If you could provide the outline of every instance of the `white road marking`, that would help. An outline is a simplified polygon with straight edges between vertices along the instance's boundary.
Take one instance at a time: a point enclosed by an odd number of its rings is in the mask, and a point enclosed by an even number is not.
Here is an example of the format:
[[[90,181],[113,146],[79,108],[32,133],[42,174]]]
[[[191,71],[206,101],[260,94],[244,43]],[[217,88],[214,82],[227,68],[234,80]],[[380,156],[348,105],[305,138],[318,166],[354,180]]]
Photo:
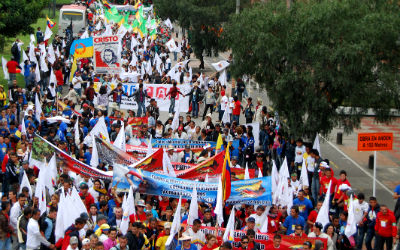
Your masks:
[[[320,137],[326,141],[329,145],[335,149],[341,154],[348,160],[352,163],[364,173],[373,180],[373,175],[371,174],[367,171],[351,158],[348,156],[341,150],[335,145],[331,142],[329,141],[325,138],[320,135]],[[376,178],[376,183],[377,183],[384,188],[383,189],[390,193],[391,195],[395,194],[390,189],[377,179]]]

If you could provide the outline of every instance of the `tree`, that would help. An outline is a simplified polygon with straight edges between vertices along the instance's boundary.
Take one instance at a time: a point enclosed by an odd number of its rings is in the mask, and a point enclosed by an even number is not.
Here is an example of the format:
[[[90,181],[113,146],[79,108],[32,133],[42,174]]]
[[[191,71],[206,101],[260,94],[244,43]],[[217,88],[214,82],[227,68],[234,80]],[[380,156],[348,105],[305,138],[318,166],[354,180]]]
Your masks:
[[[173,21],[176,20],[184,28],[188,30],[188,36],[195,55],[201,62],[200,68],[204,68],[203,53],[205,50],[209,56],[212,50],[216,53],[219,51],[224,51],[226,48],[225,44],[220,41],[221,36],[223,32],[223,25],[228,19],[230,14],[235,13],[235,1],[227,0],[214,1],[212,0],[155,0],[154,3],[157,15],[164,19],[169,18]],[[246,5],[248,1],[243,4]]]
[[[233,59],[232,71],[235,76],[250,75],[266,89],[269,97],[293,135],[300,136],[305,135],[314,136],[316,132],[327,134],[338,124],[342,124],[347,132],[358,126],[362,115],[370,108],[374,110],[378,122],[390,122],[390,108],[400,108],[399,89],[399,28],[400,20],[398,5],[390,5],[382,1],[361,1],[351,0],[333,1],[327,0],[295,1],[288,10],[283,2],[270,1],[245,10],[239,16],[232,16],[226,32],[226,39],[232,49]],[[352,108],[344,110],[343,106]],[[247,39],[237,39],[243,36]]]
[[[0,32],[1,36],[10,37],[14,37],[20,33],[26,34],[33,33],[33,29],[30,25],[36,22],[40,15],[42,10],[48,2],[48,0],[0,0]]]

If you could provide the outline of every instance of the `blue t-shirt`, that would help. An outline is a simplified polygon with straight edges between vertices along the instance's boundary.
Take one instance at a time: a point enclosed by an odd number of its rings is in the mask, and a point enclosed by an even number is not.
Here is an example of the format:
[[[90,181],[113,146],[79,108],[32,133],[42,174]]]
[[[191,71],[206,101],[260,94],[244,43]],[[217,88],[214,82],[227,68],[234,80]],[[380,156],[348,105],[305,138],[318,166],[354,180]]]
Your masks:
[[[400,185],[396,186],[396,187],[394,191],[396,193],[399,195],[400,193]],[[398,198],[398,201],[400,201],[400,198]]]
[[[91,157],[92,159],[92,154],[89,152],[85,152],[84,155],[85,163],[88,165],[90,165]]]
[[[313,206],[310,200],[306,198],[302,201],[298,198],[297,198],[293,201],[293,205],[297,205],[299,208],[299,215],[303,217],[306,221],[307,220],[309,213],[313,208]]]
[[[181,244],[177,246],[176,249],[177,250],[197,250],[197,248],[195,244],[191,244],[190,247],[191,248],[183,248],[183,247]]]
[[[305,224],[305,221],[303,217],[299,215],[297,219],[291,216],[288,216],[285,220],[283,224],[284,227],[287,228],[286,235],[290,235],[290,234],[294,233],[296,224],[297,225],[301,225],[304,229]]]

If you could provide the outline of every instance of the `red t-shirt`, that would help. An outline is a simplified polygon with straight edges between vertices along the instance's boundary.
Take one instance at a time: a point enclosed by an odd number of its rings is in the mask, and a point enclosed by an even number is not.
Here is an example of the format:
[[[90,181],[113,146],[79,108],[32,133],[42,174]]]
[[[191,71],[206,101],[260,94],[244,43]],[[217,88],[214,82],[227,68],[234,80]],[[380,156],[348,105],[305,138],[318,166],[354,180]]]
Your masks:
[[[268,233],[273,233],[278,231],[280,227],[279,223],[282,215],[279,211],[277,215],[275,218],[274,218],[269,215],[268,216]]]
[[[145,222],[147,218],[146,217],[146,213],[143,212],[143,213],[139,215],[140,214],[133,214],[129,216],[129,218],[131,223],[138,221]]]
[[[56,77],[57,83],[58,86],[62,86],[64,82],[63,77],[62,71],[60,70],[56,70],[54,73]]]
[[[167,209],[165,208],[169,206],[169,200],[165,201],[163,200],[159,202],[159,206],[161,209],[161,211],[165,211]]]
[[[8,73],[11,73],[15,74],[18,72],[16,71],[18,66],[19,66],[18,62],[17,62],[13,60],[9,61],[8,61],[6,65],[6,66],[8,69]]]
[[[334,199],[338,199],[342,196],[343,192],[344,191],[339,190],[340,185],[345,184],[349,185],[347,186],[351,186],[351,185],[347,179],[344,181],[343,181],[340,179],[338,179],[337,182],[337,188],[338,186],[336,193],[335,191]]]
[[[86,197],[85,195],[85,200],[84,202],[86,207],[89,212],[90,209],[90,205],[95,203],[93,196],[89,193],[87,193]],[[82,194],[82,193],[79,193],[80,197],[84,196]]]
[[[329,186],[330,181],[332,180],[331,188],[330,190],[330,194],[333,194],[336,189],[337,181],[337,179],[333,177],[329,178],[325,176],[321,177],[321,187],[320,194],[326,194]]]
[[[241,106],[241,102],[238,100],[234,103],[234,107],[232,113],[234,115],[240,115]]]
[[[312,210],[309,215],[307,219],[313,223],[315,223],[318,215],[318,212],[316,210]]]

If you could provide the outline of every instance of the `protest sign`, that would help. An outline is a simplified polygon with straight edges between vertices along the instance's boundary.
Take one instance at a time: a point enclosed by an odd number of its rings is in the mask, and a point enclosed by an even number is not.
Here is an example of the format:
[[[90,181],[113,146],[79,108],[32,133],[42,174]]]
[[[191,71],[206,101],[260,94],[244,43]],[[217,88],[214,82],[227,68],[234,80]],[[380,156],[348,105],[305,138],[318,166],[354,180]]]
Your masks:
[[[96,73],[101,74],[120,73],[121,69],[121,56],[120,58],[121,52],[119,46],[120,41],[119,36],[115,35],[113,36],[98,36],[93,38],[94,56],[94,66]]]

